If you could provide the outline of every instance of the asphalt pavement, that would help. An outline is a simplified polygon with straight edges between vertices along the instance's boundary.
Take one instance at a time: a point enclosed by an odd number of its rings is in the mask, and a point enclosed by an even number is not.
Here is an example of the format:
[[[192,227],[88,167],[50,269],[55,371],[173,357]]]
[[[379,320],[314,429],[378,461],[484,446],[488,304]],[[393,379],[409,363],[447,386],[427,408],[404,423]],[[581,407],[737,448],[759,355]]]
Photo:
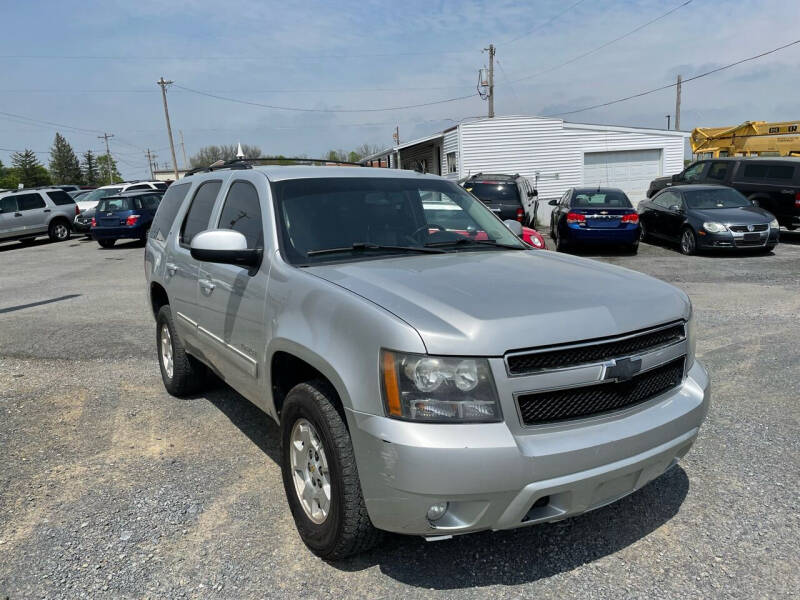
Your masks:
[[[308,552],[296,533],[280,481],[278,428],[262,413],[223,383],[192,399],[174,399],[163,390],[155,355],[155,327],[146,302],[141,245],[127,242],[107,251],[81,238],[58,244],[0,243],[0,598],[184,598],[505,598],[789,598],[800,590],[800,435],[800,233],[782,232],[784,242],[771,255],[731,254],[685,257],[666,246],[642,244],[638,256],[594,251],[586,255],[656,276],[682,288],[691,296],[698,319],[698,356],[712,374],[712,408],[695,447],[680,465],[627,498],[586,515],[556,523],[506,532],[476,534],[438,543],[391,534],[378,549],[340,563],[326,563]]]

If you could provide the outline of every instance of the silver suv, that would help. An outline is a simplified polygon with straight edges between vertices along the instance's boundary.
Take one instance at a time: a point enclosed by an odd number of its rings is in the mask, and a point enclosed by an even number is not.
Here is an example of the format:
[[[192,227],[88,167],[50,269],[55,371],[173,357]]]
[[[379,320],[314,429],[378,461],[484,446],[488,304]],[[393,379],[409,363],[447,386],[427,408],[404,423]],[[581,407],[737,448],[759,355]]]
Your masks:
[[[691,449],[708,409],[710,395],[708,374],[696,360],[691,301],[677,288],[633,271],[570,256],[531,250],[512,233],[520,224],[501,222],[491,211],[455,183],[435,176],[384,169],[287,166],[213,170],[184,178],[170,186],[155,217],[145,251],[145,268],[163,382],[170,394],[196,393],[208,368],[279,423],[283,454],[281,466],[287,499],[302,539],[316,554],[333,560],[361,551],[377,542],[381,529],[437,539],[481,530],[502,530],[562,519],[614,502],[661,475]]]
[[[78,213],[77,205],[67,192],[58,188],[36,188],[0,195],[0,241],[4,241],[17,239],[24,243],[32,242],[37,236],[48,235],[52,241],[63,241],[70,238],[72,221]]]

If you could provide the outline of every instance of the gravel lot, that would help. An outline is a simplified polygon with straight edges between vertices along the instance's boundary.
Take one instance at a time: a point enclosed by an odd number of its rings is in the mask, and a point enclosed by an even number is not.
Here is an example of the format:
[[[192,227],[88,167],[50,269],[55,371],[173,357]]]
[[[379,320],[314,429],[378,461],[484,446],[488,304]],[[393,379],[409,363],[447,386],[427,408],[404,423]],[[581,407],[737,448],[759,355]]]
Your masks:
[[[14,242],[0,246],[0,598],[151,597],[378,597],[405,598],[563,597],[620,598],[796,597],[799,588],[800,408],[800,235],[783,232],[783,241],[774,254],[685,257],[664,246],[642,245],[639,256],[592,255],[672,282],[689,292],[699,318],[699,355],[713,377],[713,405],[697,444],[681,465],[626,499],[579,518],[512,532],[479,534],[436,543],[392,535],[375,551],[335,565],[320,560],[307,551],[295,531],[281,484],[277,427],[257,409],[223,385],[200,397],[181,401],[164,392],[155,358],[155,327],[145,302],[141,246],[126,243],[108,251],[84,240],[24,247]]]

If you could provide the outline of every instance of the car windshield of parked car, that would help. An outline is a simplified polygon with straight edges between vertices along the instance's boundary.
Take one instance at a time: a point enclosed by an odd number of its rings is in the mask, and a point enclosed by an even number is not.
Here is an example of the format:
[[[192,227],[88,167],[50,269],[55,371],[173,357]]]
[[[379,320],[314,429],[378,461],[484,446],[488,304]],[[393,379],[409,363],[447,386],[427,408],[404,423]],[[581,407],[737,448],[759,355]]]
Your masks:
[[[290,263],[304,265],[325,261],[370,259],[400,254],[455,251],[495,251],[508,248],[524,250],[526,246],[488,209],[453,182],[420,178],[347,178],[293,179],[272,184],[283,254]]]
[[[464,188],[485,203],[494,204],[520,204],[520,199],[518,189],[514,182],[487,181],[479,182],[473,182],[469,181],[464,184]]]
[[[96,213],[109,212],[114,212],[126,210],[132,210],[134,207],[133,198],[127,198],[114,197],[110,198],[103,198],[98,204],[96,208]]]
[[[575,208],[579,208],[583,207],[588,208],[598,207],[603,208],[632,208],[630,201],[624,193],[620,191],[608,191],[602,192],[598,191],[584,192],[578,190],[572,200],[571,206]]]
[[[107,196],[114,195],[120,192],[122,188],[120,187],[115,187],[113,188],[100,188],[89,191],[87,194],[81,196],[79,200],[81,202],[95,202]]]
[[[727,188],[709,189],[685,191],[684,196],[687,206],[691,209],[707,209],[738,208],[752,206],[751,204],[742,194],[735,190]]]

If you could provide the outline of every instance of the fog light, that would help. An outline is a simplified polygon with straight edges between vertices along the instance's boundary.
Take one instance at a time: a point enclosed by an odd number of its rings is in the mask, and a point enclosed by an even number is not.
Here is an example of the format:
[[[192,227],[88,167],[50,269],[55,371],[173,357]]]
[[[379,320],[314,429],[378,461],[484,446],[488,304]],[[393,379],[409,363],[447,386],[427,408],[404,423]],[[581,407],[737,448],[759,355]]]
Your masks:
[[[431,521],[435,521],[441,518],[446,512],[449,505],[448,501],[435,504],[431,505],[427,511],[427,518]]]

